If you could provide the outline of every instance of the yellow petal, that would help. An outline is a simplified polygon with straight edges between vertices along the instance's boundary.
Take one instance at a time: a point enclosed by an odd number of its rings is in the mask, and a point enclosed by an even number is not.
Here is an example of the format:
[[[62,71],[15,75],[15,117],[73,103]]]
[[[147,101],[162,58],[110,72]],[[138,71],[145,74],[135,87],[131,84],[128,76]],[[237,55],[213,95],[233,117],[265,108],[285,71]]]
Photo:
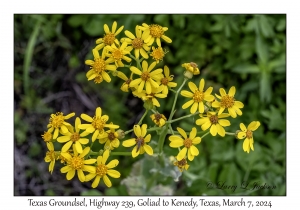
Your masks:
[[[198,105],[199,104],[195,102],[190,109],[190,112],[193,114],[197,111]]]
[[[182,128],[178,127],[177,126],[177,130],[181,135],[182,137],[183,135],[184,139],[187,139],[187,134],[186,133]],[[181,159],[180,158],[180,160],[181,160]]]
[[[136,144],[136,141],[135,140],[137,139],[133,138],[128,140],[123,141],[122,145],[125,147],[130,147]]]
[[[228,95],[233,97],[234,96],[236,92],[236,88],[233,86],[232,86],[229,91]]]
[[[121,175],[119,171],[113,170],[107,170],[107,174],[112,177],[115,178],[119,178]]]
[[[243,143],[243,150],[248,153],[250,152],[250,143],[248,138],[246,138]]]
[[[192,82],[189,82],[188,85],[190,89],[194,94],[196,90],[198,90],[197,86]]]
[[[173,140],[175,141],[171,141],[169,145],[169,146],[173,148],[177,148],[183,146],[183,141],[181,140]]]
[[[77,169],[77,174],[79,179],[81,182],[85,182],[85,176],[82,170],[80,168],[78,171]]]
[[[219,89],[221,96],[223,96],[227,95],[225,90],[223,89],[225,88],[221,88]]]
[[[86,114],[81,114],[81,118],[86,121],[88,122],[92,122],[93,120],[93,118],[92,118]],[[81,128],[82,126],[83,125],[78,126]]]
[[[107,177],[109,176],[104,175],[103,178],[103,180],[107,187],[111,187],[112,185],[112,184],[109,178]]]
[[[199,150],[197,148],[197,146],[196,148],[193,144],[189,149],[192,155],[195,156],[199,155]]]
[[[187,148],[185,146],[178,154],[176,158],[178,161],[183,160],[181,159],[185,158],[187,152]]]
[[[141,129],[139,125],[134,125],[134,132],[137,137],[140,137],[141,135]]]
[[[96,177],[93,182],[92,184],[92,188],[96,188],[99,184],[101,177],[102,176],[96,176]]]
[[[73,142],[71,141],[67,142],[62,148],[61,151],[63,152],[67,152],[71,146]]]
[[[201,79],[199,83],[199,90],[203,92],[204,87],[205,83],[204,79]]]
[[[173,135],[169,137],[169,140],[172,141],[177,141],[175,140],[180,141],[184,141],[181,137],[176,135]]]
[[[194,94],[188,91],[184,90],[183,91],[182,90],[180,94],[185,97],[191,98],[195,95]]]
[[[193,126],[191,133],[190,131],[189,137],[190,139],[194,139],[196,137],[197,133],[197,129],[194,127]]]
[[[212,125],[210,121],[205,122],[204,124],[202,124],[201,128],[204,132],[206,130]]]
[[[119,163],[120,162],[116,159],[115,159],[111,161],[105,166],[108,168],[112,168],[116,167]]]
[[[147,124],[143,124],[141,128],[141,136],[144,137],[146,135],[147,131]]]
[[[137,157],[140,153],[140,149],[141,150],[140,148],[137,152],[137,145],[133,148],[132,152],[132,156],[133,158]]]
[[[221,126],[225,127],[230,125],[230,121],[228,120],[223,119],[219,119],[218,122]]]
[[[215,124],[212,124],[211,128],[210,129],[210,133],[214,136],[216,136],[217,132],[217,128]]]
[[[148,155],[153,155],[153,150],[150,146],[145,144],[143,147],[145,151]]]
[[[224,137],[225,135],[225,130],[220,124],[216,124],[217,132],[220,136]]]
[[[240,129],[244,132],[248,131],[247,130],[246,126],[242,123],[240,123]]]
[[[240,139],[244,139],[246,137],[246,133],[244,132],[238,132],[237,138]]]
[[[89,174],[85,176],[85,180],[86,182],[91,180],[97,175],[95,174]]]
[[[73,169],[69,171],[68,171],[66,176],[67,180],[71,180],[74,176],[75,174],[75,170]]]

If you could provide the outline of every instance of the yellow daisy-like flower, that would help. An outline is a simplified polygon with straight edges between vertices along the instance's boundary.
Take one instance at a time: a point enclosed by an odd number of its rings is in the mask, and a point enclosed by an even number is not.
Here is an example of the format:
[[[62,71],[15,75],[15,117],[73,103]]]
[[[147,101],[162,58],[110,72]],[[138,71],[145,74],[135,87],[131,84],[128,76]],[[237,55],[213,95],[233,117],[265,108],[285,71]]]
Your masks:
[[[103,133],[105,127],[110,128],[119,128],[119,126],[117,125],[111,124],[107,124],[105,123],[109,120],[109,116],[107,115],[103,115],[102,117],[102,109],[99,107],[97,107],[95,112],[95,116],[93,117],[91,117],[86,114],[81,114],[81,118],[84,120],[88,122],[90,122],[90,124],[82,124],[78,126],[80,129],[84,129],[86,133],[93,133],[92,140],[92,142],[94,142],[98,136],[98,135]]]
[[[124,38],[120,41],[124,41],[132,45],[128,47],[129,52],[130,51],[133,49],[134,49],[134,53],[136,58],[139,59],[139,55],[141,54],[143,58],[148,59],[149,57],[147,53],[150,49],[150,47],[145,42],[145,38],[148,37],[149,34],[143,33],[142,32],[139,28],[139,26],[136,26],[135,30],[136,36],[133,35],[130,31],[126,30],[125,33],[125,35],[129,38]]]
[[[214,99],[214,97],[211,93],[213,89],[214,88],[210,87],[204,92],[204,87],[205,83],[204,79],[201,79],[199,83],[199,89],[193,82],[189,82],[188,85],[190,89],[192,92],[187,91],[185,90],[181,91],[181,95],[185,97],[192,98],[192,99],[187,102],[184,104],[183,104],[182,108],[185,109],[191,106],[190,111],[193,115],[197,110],[198,109],[200,113],[203,113],[204,111],[204,101],[213,101]]]
[[[91,173],[95,173],[95,171],[96,171],[94,166],[90,166],[89,164],[92,164],[96,162],[96,159],[85,159],[85,156],[88,155],[89,151],[90,151],[90,147],[86,147],[81,154],[78,154],[77,150],[76,149],[72,149],[74,150],[74,154],[72,155],[66,152],[67,153],[61,153],[61,155],[65,157],[67,160],[67,165],[60,169],[61,173],[67,173],[66,176],[67,180],[71,180],[75,175],[75,174],[77,170],[77,175],[80,181],[83,182],[85,181],[85,176],[83,172],[84,171],[90,172]]]
[[[187,170],[189,167],[188,163],[187,165],[187,161],[184,157],[182,160],[175,161],[174,163],[175,167],[176,165],[180,171],[183,172],[183,170]]]
[[[167,120],[165,116],[162,114],[157,113],[155,114],[150,115],[151,120],[158,126],[160,127],[164,126]]]
[[[46,155],[44,159],[46,163],[47,162],[49,163],[50,161],[49,168],[49,172],[52,174],[54,168],[55,162],[56,159],[58,158],[54,150],[54,146],[52,142],[47,142],[47,147],[49,151],[46,152]]]
[[[152,45],[155,39],[158,46],[161,47],[161,39],[162,39],[168,43],[171,43],[172,41],[170,38],[163,34],[169,29],[167,27],[163,27],[159,25],[155,24],[148,25],[145,23],[143,23],[141,27],[140,25],[140,29],[145,32],[148,36],[145,41],[147,44]]]
[[[51,137],[53,137],[52,133],[48,131],[44,131],[44,133],[45,134],[41,135],[43,139],[45,142],[49,142],[53,140],[53,138]]]
[[[148,68],[148,62],[144,60],[142,63],[142,67],[143,71],[140,70],[134,66],[131,66],[130,69],[133,73],[138,75],[141,77],[132,81],[131,82],[129,86],[132,87],[137,87],[137,92],[140,93],[141,93],[145,85],[146,93],[149,94],[150,94],[152,90],[152,88],[158,88],[159,86],[159,84],[154,80],[159,80],[160,77],[163,70],[161,68],[156,70],[152,71],[156,65],[156,62],[153,62]]]
[[[120,142],[118,138],[119,136],[118,132],[116,132],[114,128],[109,128],[111,129],[107,131],[102,134],[99,134],[99,143],[104,144],[105,142],[104,149],[107,150],[112,150],[119,147]]]
[[[116,36],[123,30],[124,26],[121,26],[117,31],[117,23],[115,20],[112,25],[112,29],[111,32],[107,24],[104,24],[104,30],[105,34],[103,38],[100,38],[96,40],[97,47],[99,50],[105,47],[106,46],[110,46],[114,43],[120,45],[118,39],[116,39]]]
[[[140,93],[137,91],[132,92],[133,94],[134,95],[140,98],[145,102],[147,101],[151,104],[152,104],[157,107],[160,107],[160,104],[157,98],[165,98],[168,96],[165,94],[161,93],[163,89],[163,86],[159,86],[158,88],[154,88],[152,87],[150,94],[147,94],[144,90],[141,92]]]
[[[115,43],[110,46],[106,46],[106,50],[111,53],[106,54],[108,55],[106,56],[109,57],[113,59],[117,67],[124,67],[124,64],[122,63],[122,59],[126,61],[127,62],[131,62],[131,58],[130,58],[125,55],[130,54],[130,50],[129,52],[126,48],[127,46],[127,42],[123,42],[121,46],[120,47],[116,47]]]
[[[201,126],[202,130],[206,131],[209,127],[211,135],[216,136],[218,132],[218,134],[223,137],[225,136],[225,130],[226,129],[222,128],[230,125],[230,121],[229,120],[221,119],[222,118],[229,117],[230,115],[225,113],[219,114],[218,114],[215,112],[208,112],[206,117],[203,117],[197,120],[196,119],[196,124]]]
[[[73,129],[66,133],[62,136],[57,138],[57,141],[60,143],[65,143],[61,150],[63,152],[67,152],[73,144],[74,145],[75,145],[76,150],[78,153],[82,153],[83,152],[82,145],[88,144],[89,140],[90,139],[84,138],[80,138],[90,134],[85,132],[79,134],[80,130],[79,126],[81,125],[81,121],[79,117],[77,117],[75,121],[75,133]]]
[[[173,82],[171,82],[173,79],[173,75],[170,75],[170,71],[168,67],[166,66],[164,66],[164,73],[165,77],[163,77],[160,79],[160,83],[163,88],[162,93],[167,95],[168,93],[169,86],[171,88],[173,88],[177,86],[177,83]]]
[[[189,62],[191,63],[186,63],[182,64],[182,68],[183,67],[188,71],[192,73],[193,75],[197,75],[200,74],[200,71],[197,64],[193,62]]]
[[[92,50],[94,58],[94,62],[93,60],[86,60],[85,63],[86,65],[90,65],[91,67],[89,68],[91,68],[86,74],[86,78],[87,76],[88,80],[94,80],[95,83],[100,83],[104,80],[103,79],[107,82],[110,82],[111,80],[110,76],[109,75],[106,71],[106,70],[115,71],[117,67],[114,65],[110,65],[110,63],[114,62],[114,59],[112,58],[107,58],[109,59],[105,60],[105,54],[106,50],[103,50],[102,52],[102,56],[100,57],[99,53],[97,48],[96,48]]]
[[[166,51],[165,53],[161,47],[155,48],[153,45],[152,47],[152,53],[151,51],[150,56],[157,62],[155,63],[159,63],[159,61],[162,61],[166,53]]]
[[[253,147],[254,142],[253,137],[253,131],[254,131],[260,126],[260,122],[258,121],[254,121],[250,123],[246,129],[246,126],[242,123],[240,123],[240,129],[243,131],[238,132],[237,136],[239,140],[240,139],[245,139],[243,143],[243,150],[248,153],[250,152],[250,148],[253,152],[254,150],[254,145]]]
[[[182,128],[178,127],[177,126],[177,130],[183,138],[177,135],[172,135],[169,137],[170,143],[170,147],[175,148],[179,148],[184,145],[183,149],[181,149],[176,158],[179,161],[185,158],[187,153],[188,154],[188,158],[191,162],[194,158],[194,157],[199,155],[199,151],[195,145],[199,144],[201,142],[201,138],[200,137],[196,137],[197,133],[197,129],[194,127],[193,126],[191,133],[190,131],[189,138],[186,133]]]
[[[132,151],[132,157],[134,158],[138,156],[139,154],[143,154],[145,152],[149,155],[153,155],[153,149],[148,145],[146,143],[150,142],[151,137],[151,133],[146,136],[147,132],[147,124],[143,124],[141,127],[138,125],[134,125],[134,132],[136,136],[136,138],[133,138],[123,141],[122,145],[125,147],[130,147],[135,145],[135,146]]]
[[[244,107],[244,105],[242,102],[238,101],[235,100],[234,96],[236,92],[236,90],[234,86],[232,86],[229,91],[227,95],[226,92],[223,88],[220,88],[220,92],[221,96],[220,96],[216,94],[216,97],[220,99],[220,103],[219,101],[215,101],[212,103],[212,107],[217,108],[219,108],[219,114],[223,113],[224,109],[228,109],[228,111],[231,116],[231,117],[236,118],[237,114],[240,115],[242,115],[242,111],[239,109]]]
[[[75,113],[74,112],[69,114],[65,116],[64,117],[62,112],[58,112],[55,114],[51,114],[50,116],[49,123],[47,126],[49,134],[50,132],[51,134],[54,130],[53,139],[56,139],[58,136],[59,132],[64,133],[68,132],[68,128],[73,127],[68,123],[64,121],[68,119],[69,119],[75,115]]]
[[[91,173],[87,175],[85,181],[89,181],[95,178],[92,184],[92,188],[96,188],[99,184],[102,177],[104,182],[107,187],[111,187],[112,185],[111,181],[110,180],[107,175],[114,178],[119,178],[121,174],[117,171],[116,170],[112,170],[112,168],[116,167],[119,163],[120,162],[116,159],[112,160],[107,165],[106,162],[109,156],[109,150],[105,150],[103,154],[103,156],[98,156],[97,161],[97,165],[95,168],[95,172]]]

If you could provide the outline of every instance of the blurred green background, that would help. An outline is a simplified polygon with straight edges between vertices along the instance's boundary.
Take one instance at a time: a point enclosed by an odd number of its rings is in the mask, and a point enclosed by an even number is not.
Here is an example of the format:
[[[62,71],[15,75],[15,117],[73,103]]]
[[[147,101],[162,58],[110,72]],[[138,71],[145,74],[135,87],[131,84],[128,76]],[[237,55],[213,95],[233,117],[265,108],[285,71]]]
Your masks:
[[[239,14],[213,15],[168,14],[146,15],[94,15],[90,14],[80,15],[48,15],[14,15],[14,171],[14,195],[286,195],[286,15],[257,15]],[[43,162],[47,149],[41,136],[46,129],[50,114],[61,111],[65,113],[75,112],[78,117],[82,112],[93,116],[96,107],[101,106],[104,113],[110,115],[110,120],[125,130],[130,130],[143,114],[143,103],[137,98],[119,89],[123,81],[115,77],[108,83],[95,84],[87,81],[85,74],[89,68],[83,61],[93,58],[91,52],[97,38],[103,37],[104,31],[102,26],[106,23],[111,28],[113,21],[125,26],[118,38],[124,37],[124,31],[129,30],[133,32],[136,25],[156,23],[169,28],[166,34],[174,41],[170,44],[162,43],[163,48],[168,50],[164,60],[159,66],[168,65],[177,83],[183,82],[181,63],[192,62],[199,64],[201,74],[191,80],[197,84],[202,77],[206,80],[206,87],[213,86],[215,94],[223,86],[227,92],[232,85],[237,88],[236,99],[244,103],[243,115],[231,120],[231,126],[225,130],[234,133],[239,127],[239,123],[243,122],[247,126],[251,121],[259,120],[262,124],[254,134],[254,152],[246,153],[242,150],[242,141],[230,136],[223,138],[206,136],[199,145],[200,154],[190,164],[190,169],[175,181],[171,164],[165,169],[156,168],[156,159],[141,156],[135,159],[128,157],[119,157],[120,163],[117,168],[122,174],[121,179],[111,179],[114,187],[106,188],[103,183],[92,190],[90,182],[81,184],[76,177],[71,181],[66,181],[65,174],[61,174],[57,163],[52,175],[48,171],[48,163]],[[209,189],[208,183],[222,183],[240,186],[243,181],[249,183],[249,189],[255,182],[277,187],[273,189],[245,190],[241,189],[231,190]],[[179,126],[190,132],[198,116],[174,123],[173,129]],[[168,116],[173,100],[174,93],[170,93],[169,100],[160,100],[161,106],[158,110]],[[182,110],[181,106],[188,99],[179,96],[175,118],[188,114],[189,110]],[[169,148],[167,139],[165,145],[166,157],[177,154],[177,150]],[[152,124],[148,116],[144,121]],[[130,151],[123,147],[117,151]]]

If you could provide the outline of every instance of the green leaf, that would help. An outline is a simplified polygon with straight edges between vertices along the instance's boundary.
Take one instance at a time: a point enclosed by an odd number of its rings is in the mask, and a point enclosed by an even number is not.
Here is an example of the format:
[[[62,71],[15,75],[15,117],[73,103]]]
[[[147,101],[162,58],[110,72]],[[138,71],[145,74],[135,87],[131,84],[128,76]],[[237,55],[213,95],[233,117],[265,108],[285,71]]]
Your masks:
[[[260,34],[257,34],[256,39],[256,52],[260,61],[265,64],[267,63],[269,58],[268,51],[267,47],[264,40],[262,38]]]
[[[271,85],[270,78],[270,74],[266,72],[262,72],[260,82],[260,100],[263,102],[270,102],[272,97]]]
[[[67,20],[69,21],[67,21],[70,26],[74,27],[78,27],[85,24],[87,22],[88,16],[86,15],[73,15]]]
[[[247,64],[241,64],[236,66],[235,66],[232,71],[238,73],[259,73],[260,71],[260,70],[257,65]]]

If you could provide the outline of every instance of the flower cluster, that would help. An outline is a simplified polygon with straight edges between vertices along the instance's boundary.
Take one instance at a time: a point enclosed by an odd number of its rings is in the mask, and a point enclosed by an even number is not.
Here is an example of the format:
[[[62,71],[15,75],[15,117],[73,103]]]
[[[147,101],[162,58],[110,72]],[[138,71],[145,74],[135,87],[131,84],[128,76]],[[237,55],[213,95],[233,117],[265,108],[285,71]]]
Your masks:
[[[143,101],[145,110],[143,115],[131,130],[124,131],[119,129],[119,125],[109,122],[109,116],[103,113],[101,108],[97,107],[93,115],[83,114],[76,118],[74,126],[65,121],[76,115],[72,113],[65,116],[61,112],[51,114],[47,128],[42,137],[48,148],[45,159],[49,164],[49,172],[53,172],[56,160],[60,160],[62,165],[60,172],[66,174],[67,181],[73,179],[76,173],[79,180],[84,183],[93,180],[91,187],[95,188],[99,185],[101,178],[107,187],[113,186],[109,177],[118,178],[122,175],[114,169],[120,162],[116,159],[107,162],[110,155],[122,155],[134,158],[145,155],[154,156],[159,156],[161,161],[164,148],[165,139],[169,139],[169,146],[179,150],[173,162],[180,172],[189,169],[188,161],[193,161],[200,153],[199,146],[204,137],[208,135],[223,137],[227,135],[234,135],[239,139],[244,139],[243,150],[248,153],[254,150],[253,132],[260,126],[260,121],[253,121],[247,127],[240,122],[240,130],[233,133],[226,131],[227,127],[231,125],[229,119],[242,115],[244,104],[235,98],[236,89],[233,85],[228,92],[223,88],[219,88],[219,94],[213,94],[213,87],[208,85],[202,77],[196,84],[190,80],[194,75],[199,75],[200,71],[197,64],[192,62],[182,64],[184,80],[176,91],[177,83],[173,81],[174,77],[171,73],[171,69],[166,65],[161,65],[167,52],[162,46],[162,42],[172,43],[171,39],[165,34],[169,28],[155,24],[147,24],[137,25],[134,32],[127,30],[123,33],[124,26],[119,27],[115,21],[110,29],[108,24],[104,24],[104,36],[96,40],[96,45],[92,50],[94,60],[86,60],[85,64],[91,66],[86,75],[88,81],[92,80],[96,83],[112,82],[111,76],[124,81],[120,88],[122,92],[127,92]],[[191,126],[191,130],[186,131],[179,126],[174,131],[171,123],[196,115],[200,116],[195,121],[195,126]],[[169,98],[172,93],[174,97],[173,104],[168,117],[156,110],[161,106],[160,100]],[[189,109],[188,115],[173,119],[178,95],[189,99],[181,105],[183,110]],[[142,122],[149,112],[153,112],[149,116],[152,121],[152,126]],[[96,140],[104,147],[98,151],[93,151],[93,145]],[[130,152],[121,152],[113,150],[121,146],[125,149],[130,148]],[[133,135],[126,140],[120,142],[124,137],[133,131]],[[154,137],[149,133],[154,130],[159,138]],[[187,81],[188,90],[182,90]],[[205,131],[202,137],[198,134]]]
[[[81,114],[81,119],[76,117],[74,126],[65,121],[76,114],[72,113],[65,116],[61,112],[51,115],[49,120],[48,129],[42,136],[47,145],[48,150],[45,157],[45,162],[49,162],[49,173],[53,172],[56,160],[60,160],[63,165],[61,169],[60,168],[61,173],[66,173],[66,179],[71,181],[77,172],[78,179],[82,182],[89,181],[95,177],[96,177],[92,185],[93,188],[97,187],[101,178],[103,178],[105,184],[109,187],[112,185],[107,175],[116,178],[120,178],[120,173],[110,169],[118,165],[118,160],[113,160],[105,166],[105,163],[109,156],[111,150],[119,146],[119,132],[114,130],[120,127],[111,123],[107,124],[109,117],[106,115],[102,115],[102,110],[99,106],[95,111],[95,116],[91,117],[86,114]],[[94,152],[91,150],[93,142],[98,139],[101,144],[105,144],[103,155],[99,155],[99,152]],[[87,124],[82,124],[80,119],[87,121]],[[83,172],[89,172],[88,176]],[[91,141],[89,140],[88,136],[91,136]],[[54,148],[54,144],[58,145]],[[106,127],[110,130],[105,130]]]

